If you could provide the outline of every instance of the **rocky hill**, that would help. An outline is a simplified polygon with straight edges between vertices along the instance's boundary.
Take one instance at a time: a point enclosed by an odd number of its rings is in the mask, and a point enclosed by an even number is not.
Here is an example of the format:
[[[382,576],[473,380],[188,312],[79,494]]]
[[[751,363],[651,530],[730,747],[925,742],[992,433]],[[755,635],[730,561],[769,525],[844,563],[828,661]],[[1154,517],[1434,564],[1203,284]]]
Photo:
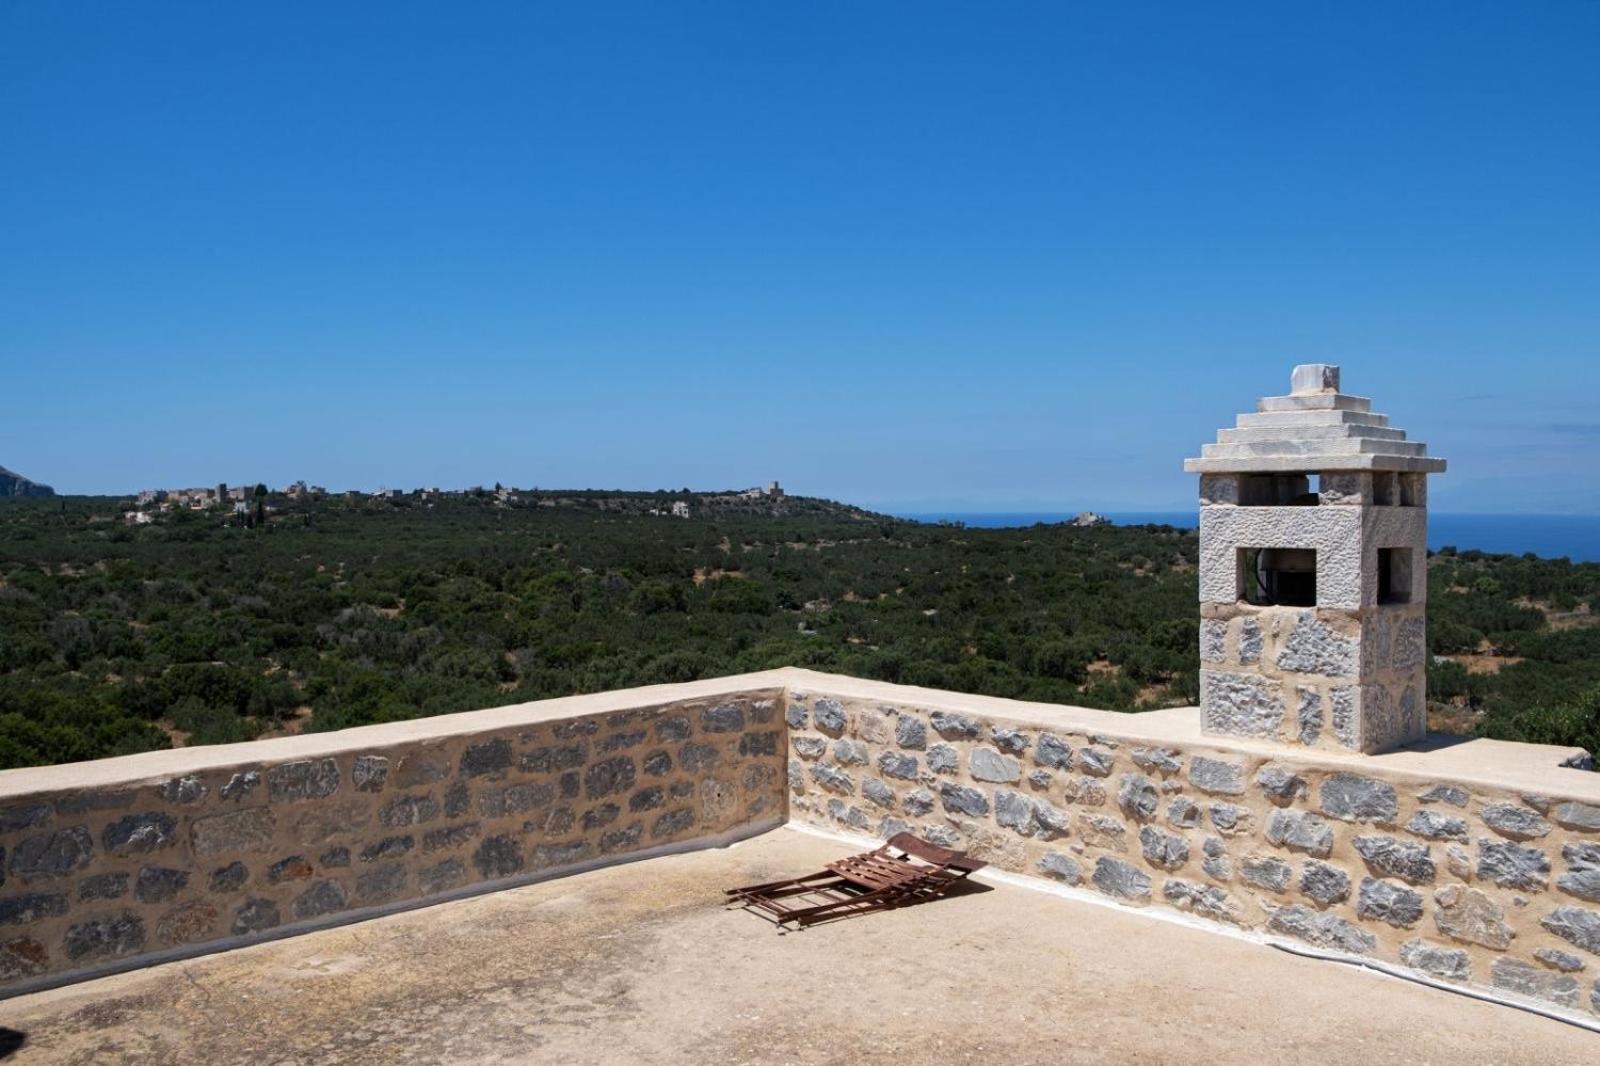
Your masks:
[[[19,496],[51,496],[55,494],[52,487],[34,482],[0,465],[0,497]]]

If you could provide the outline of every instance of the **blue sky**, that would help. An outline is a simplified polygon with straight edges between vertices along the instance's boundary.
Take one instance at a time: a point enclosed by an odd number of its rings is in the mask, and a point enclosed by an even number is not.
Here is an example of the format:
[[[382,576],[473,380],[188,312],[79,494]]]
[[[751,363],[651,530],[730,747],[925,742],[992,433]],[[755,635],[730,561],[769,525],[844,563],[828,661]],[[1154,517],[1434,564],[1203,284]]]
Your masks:
[[[1260,394],[1282,392],[1294,362],[1340,362],[1347,384],[1453,463],[1433,491],[1436,510],[1600,512],[1600,2],[1539,3],[977,4],[5,4],[0,13],[0,463],[69,492],[123,492],[150,485],[303,478],[335,487],[489,483],[617,487],[738,486],[780,477],[790,490],[906,510],[1192,507],[1181,460]]]

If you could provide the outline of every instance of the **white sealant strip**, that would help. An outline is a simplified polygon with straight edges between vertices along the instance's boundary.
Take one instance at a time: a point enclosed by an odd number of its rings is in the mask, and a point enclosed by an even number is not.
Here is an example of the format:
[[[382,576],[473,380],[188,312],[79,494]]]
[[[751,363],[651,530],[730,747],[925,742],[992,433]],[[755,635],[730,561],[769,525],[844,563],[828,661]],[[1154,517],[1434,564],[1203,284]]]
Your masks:
[[[990,867],[972,875],[975,879],[1043,893],[1152,920],[1264,946],[1312,959],[1350,965],[1381,976],[1418,984],[1497,1005],[1528,1012],[1600,1034],[1600,1020],[1575,1014],[1543,1001],[1483,988],[1439,980],[1415,970],[1358,955],[1313,948],[1300,942],[1233,927],[1161,906],[1133,907],[1083,889]],[[848,833],[791,820],[782,827],[788,830],[857,847],[876,848],[884,842],[880,838]]]

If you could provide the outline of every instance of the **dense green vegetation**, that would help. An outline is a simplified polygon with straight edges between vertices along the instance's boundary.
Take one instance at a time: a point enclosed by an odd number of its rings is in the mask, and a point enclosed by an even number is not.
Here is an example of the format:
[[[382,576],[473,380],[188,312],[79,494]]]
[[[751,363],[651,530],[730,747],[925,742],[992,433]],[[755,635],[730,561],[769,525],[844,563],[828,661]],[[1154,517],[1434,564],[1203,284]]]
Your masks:
[[[218,743],[294,729],[330,729],[582,692],[793,665],[963,691],[1121,709],[1193,703],[1197,699],[1195,535],[1166,527],[979,530],[901,522],[817,500],[752,501],[659,494],[527,493],[501,501],[489,492],[438,498],[282,500],[234,517],[215,511],[173,511],[142,527],[122,524],[125,501],[85,497],[0,503],[0,767],[84,759],[185,743]],[[1494,674],[1471,674],[1451,662],[1433,667],[1433,690],[1489,735],[1599,745],[1600,628],[1581,624],[1600,595],[1600,566],[1453,552],[1434,558],[1432,628],[1436,652],[1478,655],[1489,649],[1526,660]],[[688,497],[697,516],[687,520],[648,513]],[[1568,612],[1569,628],[1551,628],[1550,612]]]

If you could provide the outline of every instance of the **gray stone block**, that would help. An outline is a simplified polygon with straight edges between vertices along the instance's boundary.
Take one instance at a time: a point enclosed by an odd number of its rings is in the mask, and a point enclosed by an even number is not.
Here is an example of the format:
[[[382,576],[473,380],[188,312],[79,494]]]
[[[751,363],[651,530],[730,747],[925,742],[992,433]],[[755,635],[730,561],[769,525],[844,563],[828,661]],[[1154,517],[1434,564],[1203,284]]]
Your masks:
[[[1087,806],[1103,806],[1106,801],[1106,792],[1102,782],[1086,776],[1075,777],[1063,781],[1063,794],[1067,801]]]
[[[995,726],[990,729],[991,739],[1000,750],[1016,755],[1023,754],[1032,743],[1032,738],[1026,733],[1019,730]]]
[[[1046,852],[1038,861],[1038,868],[1045,876],[1075,886],[1082,882],[1082,871],[1080,866],[1071,856],[1058,852]]]
[[[1195,803],[1184,797],[1176,797],[1168,803],[1166,819],[1169,825],[1179,829],[1191,829],[1196,828],[1200,825],[1202,818],[1202,811]]]
[[[819,763],[811,767],[811,775],[818,785],[828,791],[844,794],[854,794],[855,786],[853,778],[848,774],[829,764]]]
[[[1551,948],[1543,948],[1534,952],[1534,957],[1543,965],[1555,971],[1567,973],[1580,971],[1586,968],[1586,962],[1578,956],[1571,953]]]
[[[1407,823],[1405,827],[1407,831],[1431,840],[1452,840],[1465,842],[1469,840],[1468,824],[1464,819],[1439,813],[1431,810],[1420,810]]]
[[[143,919],[133,914],[125,913],[119,916],[99,918],[74,925],[68,929],[63,943],[68,960],[76,962],[124,957],[143,950],[146,937]]]
[[[1137,767],[1151,773],[1170,774],[1178,772],[1183,766],[1179,753],[1170,749],[1152,748],[1136,748],[1131,752],[1131,757]]]
[[[1303,867],[1299,886],[1301,893],[1321,904],[1328,905],[1340,902],[1348,898],[1350,890],[1350,878],[1344,871],[1315,859],[1306,862]]]
[[[1392,882],[1368,877],[1363,879],[1358,890],[1357,915],[1363,919],[1381,921],[1398,928],[1408,928],[1420,921],[1423,913],[1423,897],[1412,889]]]
[[[1021,763],[989,747],[975,747],[968,755],[968,772],[975,780],[992,783],[1015,783],[1021,779]]]
[[[1464,789],[1458,786],[1443,784],[1439,784],[1429,788],[1419,795],[1418,799],[1424,803],[1443,803],[1460,808],[1464,808],[1470,800],[1470,794]]]
[[[190,877],[188,871],[162,867],[144,867],[139,872],[135,885],[135,896],[143,903],[158,903],[171,899],[187,885]]]
[[[1587,833],[1600,832],[1600,806],[1596,806],[1577,802],[1565,802],[1556,805],[1551,815],[1557,824],[1565,828]]]
[[[1233,878],[1234,866],[1221,840],[1213,837],[1205,840],[1202,849],[1202,869],[1206,875],[1216,880],[1226,882]]]
[[[947,812],[979,817],[989,814],[989,800],[980,790],[947,782],[940,785],[940,799]]]
[[[1141,827],[1140,834],[1141,852],[1146,861],[1157,868],[1172,871],[1179,869],[1187,863],[1190,855],[1188,843],[1182,837],[1164,832],[1152,826]]]
[[[1271,802],[1281,807],[1307,795],[1307,784],[1301,776],[1279,767],[1262,767],[1257,773],[1255,779],[1256,784]]]
[[[1560,891],[1590,902],[1600,902],[1600,843],[1570,843],[1563,847],[1562,857],[1570,866],[1557,880],[1557,886]]]
[[[1507,991],[1552,1002],[1564,1007],[1575,1007],[1579,1004],[1580,986],[1570,975],[1550,972],[1515,959],[1497,958],[1491,968],[1491,978],[1495,987]]]
[[[243,862],[235,861],[212,872],[209,881],[209,890],[214,893],[226,893],[238,890],[248,880],[248,870]],[[126,879],[124,874],[124,884]]]
[[[1257,675],[1211,670],[1201,670],[1202,730],[1207,733],[1276,739],[1281,729],[1285,711],[1277,686]]]
[[[127,893],[130,880],[128,873],[108,873],[94,875],[81,879],[78,884],[78,897],[79,901],[100,900],[110,900],[120,898]]]
[[[276,903],[270,899],[254,898],[248,900],[236,910],[231,928],[232,935],[242,936],[276,927],[281,924],[281,917]]]
[[[982,725],[976,718],[951,712],[935,711],[930,716],[929,721],[933,728],[945,739],[974,739],[982,733]]]
[[[924,750],[927,745],[927,732],[925,723],[919,719],[908,715],[903,715],[897,720],[895,732],[896,742],[901,748],[913,750]]]
[[[293,909],[296,919],[307,920],[344,910],[348,905],[348,899],[344,889],[338,882],[325,880],[315,884],[294,900]]]
[[[1254,824],[1254,813],[1248,808],[1228,803],[1217,802],[1210,805],[1210,815],[1213,826],[1222,835],[1231,837],[1245,835],[1252,831]]]
[[[28,882],[65,876],[90,864],[95,856],[93,839],[87,827],[75,826],[53,832],[29,836],[15,846],[10,857],[10,872]]]
[[[1029,835],[1034,831],[1036,824],[1033,803],[1029,798],[1019,793],[1006,789],[997,789],[995,795],[994,809],[996,822],[1004,827],[1012,829],[1020,835]]]
[[[106,826],[102,833],[101,842],[105,850],[116,855],[128,855],[145,854],[172,846],[176,837],[176,820],[162,812],[147,812],[140,814],[125,816]],[[216,822],[225,815],[203,821]]]
[[[1376,949],[1376,939],[1371,933],[1331,913],[1321,913],[1305,906],[1296,904],[1282,907],[1274,912],[1268,924],[1269,931],[1294,937],[1317,947],[1357,954],[1370,954]]]
[[[1287,888],[1292,877],[1292,869],[1289,864],[1276,858],[1251,855],[1243,859],[1240,868],[1240,877],[1249,884],[1272,891],[1280,892]]]
[[[879,771],[886,776],[906,780],[915,780],[919,772],[917,756],[896,752],[885,752],[879,755],[878,764]]]
[[[160,796],[167,802],[179,805],[189,805],[199,802],[209,791],[197,776],[190,775],[168,780],[159,789]]]
[[[1600,955],[1600,912],[1569,905],[1562,905],[1540,920],[1540,925],[1546,930],[1593,954]]]
[[[903,801],[903,809],[911,815],[919,817],[926,814],[933,809],[935,801],[933,794],[926,789],[919,788],[907,794]]]
[[[1170,878],[1163,884],[1163,897],[1181,910],[1186,910],[1211,920],[1233,924],[1242,924],[1244,909],[1240,903],[1221,889],[1214,886],[1206,886]]]
[[[1118,819],[1098,814],[1080,815],[1079,822],[1080,833],[1085,844],[1119,852],[1126,852],[1126,827]]]
[[[1326,857],[1332,852],[1333,836],[1331,827],[1314,813],[1279,809],[1273,812],[1266,828],[1266,840],[1274,845],[1320,857]]]
[[[868,747],[862,742],[846,738],[842,738],[835,741],[833,745],[833,753],[835,761],[842,765],[864,765],[869,762],[870,756]]]
[[[583,774],[584,795],[591,800],[630,791],[635,786],[637,771],[634,759],[629,756],[615,756],[590,764]],[[684,755],[685,766],[689,769],[690,759],[686,748]]]
[[[1398,811],[1397,798],[1394,787],[1386,782],[1347,773],[1335,773],[1325,781],[1320,791],[1320,808],[1323,815],[1351,822],[1391,823],[1396,819]]]
[[[381,756],[369,755],[355,757],[352,766],[352,783],[358,792],[375,792],[382,791],[386,784],[388,773],[388,758]]]
[[[1299,739],[1302,744],[1314,747],[1319,741],[1323,725],[1322,697],[1320,692],[1312,689],[1300,689],[1297,713],[1297,723],[1299,731]]]
[[[1071,768],[1073,750],[1062,738],[1050,733],[1041,733],[1034,749],[1033,757],[1035,762],[1041,765],[1057,769],[1065,770]]]
[[[1547,887],[1551,866],[1548,856],[1541,850],[1521,846],[1517,844],[1479,839],[1477,876],[1508,888],[1541,890]]]
[[[1524,841],[1545,837],[1551,830],[1550,824],[1535,811],[1510,803],[1499,802],[1485,805],[1479,814],[1482,820],[1493,832],[1513,840]]]
[[[740,732],[745,728],[746,722],[744,711],[738,704],[727,703],[703,710],[701,714],[701,730],[707,733],[715,733]]]
[[[926,758],[929,769],[936,773],[956,773],[959,769],[959,754],[955,748],[944,744],[933,744],[927,750]]]
[[[33,892],[0,900],[0,925],[29,925],[42,919],[60,916],[67,912],[69,905],[68,896],[58,893],[41,893]]]
[[[1238,645],[1239,660],[1242,664],[1249,665],[1259,662],[1263,649],[1263,633],[1257,619],[1247,617],[1242,621]]]
[[[1206,793],[1217,795],[1242,795],[1245,790],[1244,768],[1238,764],[1197,755],[1190,760],[1188,775],[1189,781],[1197,788]]]
[[[811,715],[813,722],[817,729],[831,736],[837,737],[843,733],[847,726],[847,720],[842,706],[837,700],[826,698],[819,698]]]
[[[1433,883],[1437,872],[1428,846],[1401,842],[1390,836],[1355,836],[1351,842],[1372,872],[1382,877],[1395,877],[1415,885]]]
[[[1435,977],[1450,980],[1468,980],[1470,976],[1470,959],[1466,951],[1432,944],[1420,938],[1405,942],[1400,949],[1400,960],[1406,965]]]
[[[1505,909],[1491,896],[1480,890],[1457,884],[1440,887],[1434,894],[1434,921],[1439,932],[1456,941],[1475,944],[1497,950],[1508,949],[1515,934],[1505,922]]]
[[[1359,648],[1357,640],[1340,634],[1310,611],[1301,612],[1275,661],[1279,669],[1297,673],[1313,674],[1336,678],[1354,678],[1358,676]]]
[[[1083,773],[1096,777],[1106,777],[1113,771],[1114,757],[1110,752],[1094,747],[1086,747],[1079,750],[1076,757],[1078,767]]]
[[[1159,802],[1159,794],[1155,783],[1142,774],[1126,773],[1121,776],[1118,791],[1118,805],[1128,816],[1142,822],[1147,822],[1156,818]]]
[[[1149,876],[1130,863],[1108,856],[1102,856],[1097,859],[1092,878],[1093,884],[1105,894],[1127,900],[1140,901],[1149,900],[1151,881]]]
[[[441,813],[441,808],[435,798],[431,795],[404,795],[396,797],[382,807],[379,812],[379,820],[386,828],[399,828],[424,823],[437,819]]]
[[[1067,834],[1070,821],[1070,817],[1068,813],[1038,799],[1032,800],[1037,827],[1033,833],[1036,838],[1047,840],[1055,839]]]
[[[860,831],[866,831],[872,825],[868,816],[860,807],[848,804],[837,798],[828,800],[828,810],[831,817],[850,828]]]
[[[269,797],[273,803],[299,801],[324,798],[333,794],[339,789],[340,773],[336,760],[329,758],[312,760],[302,760],[283,764],[270,768],[266,773]]]
[[[362,905],[373,905],[393,900],[403,895],[408,877],[407,867],[400,863],[391,863],[365,872],[358,876],[356,884],[356,901]]]

